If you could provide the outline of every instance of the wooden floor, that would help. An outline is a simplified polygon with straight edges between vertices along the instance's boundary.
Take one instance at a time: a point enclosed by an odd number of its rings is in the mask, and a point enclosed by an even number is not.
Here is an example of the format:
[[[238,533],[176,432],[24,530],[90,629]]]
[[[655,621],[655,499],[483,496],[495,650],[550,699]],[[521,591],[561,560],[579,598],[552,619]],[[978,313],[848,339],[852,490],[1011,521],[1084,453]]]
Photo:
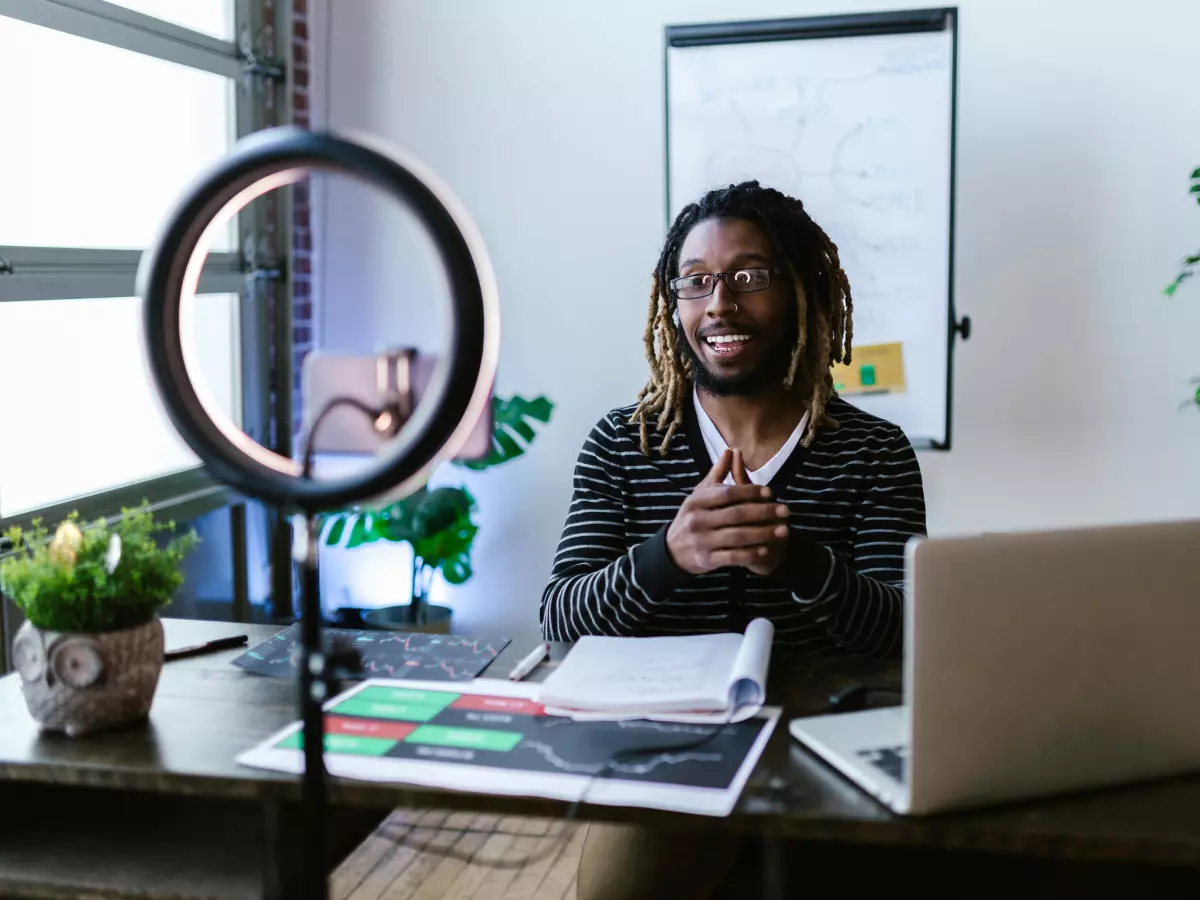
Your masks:
[[[398,810],[337,869],[332,877],[330,894],[333,900],[549,900],[576,900],[576,873],[588,825],[557,820],[497,816],[435,810],[414,811]]]

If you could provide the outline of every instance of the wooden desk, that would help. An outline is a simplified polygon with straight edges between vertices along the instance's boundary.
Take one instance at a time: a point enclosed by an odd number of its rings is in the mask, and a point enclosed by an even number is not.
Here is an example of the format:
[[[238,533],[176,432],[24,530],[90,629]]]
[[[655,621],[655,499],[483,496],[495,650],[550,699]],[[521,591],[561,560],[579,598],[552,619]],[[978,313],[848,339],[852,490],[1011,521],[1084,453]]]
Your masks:
[[[82,895],[181,898],[270,896],[284,890],[291,859],[300,783],[294,777],[240,767],[234,757],[297,717],[293,683],[248,675],[229,664],[240,650],[166,664],[149,722],[119,731],[75,740],[39,734],[27,713],[15,675],[0,680],[0,896],[75,897]],[[803,750],[786,732],[786,716],[820,711],[832,689],[854,679],[898,685],[895,669],[870,662],[822,661],[775,675],[769,699],[787,711],[732,816],[720,819],[602,806],[585,807],[589,820],[632,820],[663,829],[726,829],[773,838],[832,842],[866,851],[888,847],[943,851],[984,851],[1041,859],[1180,864],[1200,871],[1200,777],[1176,779],[972,813],[908,820],[895,816]],[[415,787],[338,782],[330,785],[337,844],[328,863],[331,868],[396,806],[558,817],[568,804],[544,799],[465,794]],[[226,623],[167,621],[168,647],[246,631],[252,644],[268,637],[275,628]],[[510,645],[488,673],[504,673],[528,648]],[[556,647],[552,659],[560,659],[566,648]]]

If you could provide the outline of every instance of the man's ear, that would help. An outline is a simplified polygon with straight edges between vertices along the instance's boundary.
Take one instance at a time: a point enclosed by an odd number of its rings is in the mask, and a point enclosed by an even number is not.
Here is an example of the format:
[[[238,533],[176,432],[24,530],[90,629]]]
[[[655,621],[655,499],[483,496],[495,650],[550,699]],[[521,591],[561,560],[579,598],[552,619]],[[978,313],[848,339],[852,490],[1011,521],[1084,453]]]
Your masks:
[[[673,313],[672,317],[673,323],[678,327],[680,324],[680,314],[678,308],[676,308]]]

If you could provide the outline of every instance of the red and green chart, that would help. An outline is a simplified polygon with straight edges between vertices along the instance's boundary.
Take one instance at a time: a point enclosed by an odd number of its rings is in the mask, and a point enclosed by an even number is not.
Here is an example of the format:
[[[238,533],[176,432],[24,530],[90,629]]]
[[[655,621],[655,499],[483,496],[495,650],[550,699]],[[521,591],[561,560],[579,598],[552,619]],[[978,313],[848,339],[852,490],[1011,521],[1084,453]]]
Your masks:
[[[668,723],[648,720],[580,721],[548,715],[534,699],[535,685],[483,680],[464,685],[371,680],[326,703],[325,767],[335,776],[383,782],[405,782],[452,789],[537,796],[611,804],[646,806],[721,816],[731,811],[777,720],[778,710],[766,709],[756,718],[724,725]],[[246,766],[301,772],[303,737],[297,722],[239,758]]]

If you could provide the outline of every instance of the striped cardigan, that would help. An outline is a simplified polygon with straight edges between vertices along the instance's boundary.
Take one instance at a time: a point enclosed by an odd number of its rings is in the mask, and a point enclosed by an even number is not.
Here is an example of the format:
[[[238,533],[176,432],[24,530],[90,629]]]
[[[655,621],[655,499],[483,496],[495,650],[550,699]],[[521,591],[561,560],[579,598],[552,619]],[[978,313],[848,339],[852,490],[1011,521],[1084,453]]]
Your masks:
[[[912,447],[900,429],[835,397],[827,408],[841,428],[821,431],[810,449],[799,445],[770,483],[776,499],[788,505],[790,536],[784,563],[767,578],[736,567],[693,577],[678,568],[667,553],[666,532],[681,504],[712,467],[689,396],[684,426],[674,437],[664,458],[656,450],[663,433],[652,438],[649,458],[640,452],[638,426],[629,422],[634,406],[613,410],[597,423],[583,446],[575,468],[572,500],[540,611],[541,628],[546,639],[570,641],[587,634],[647,636],[742,630],[750,619],[762,616],[773,620],[777,650],[798,654],[896,656],[902,649],[904,549],[909,537],[925,534],[925,508],[921,472]]]

